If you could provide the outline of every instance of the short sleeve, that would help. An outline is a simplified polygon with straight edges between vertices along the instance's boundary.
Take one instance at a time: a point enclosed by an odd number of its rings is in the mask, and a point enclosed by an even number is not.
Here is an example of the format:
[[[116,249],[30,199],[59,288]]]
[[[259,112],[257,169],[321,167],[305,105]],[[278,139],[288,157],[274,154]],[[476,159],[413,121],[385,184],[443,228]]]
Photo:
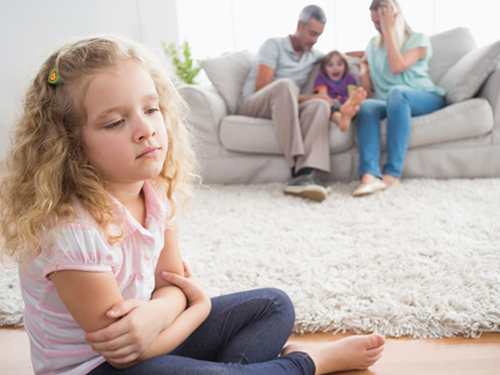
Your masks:
[[[426,55],[424,59],[426,62],[431,58],[433,53],[432,48],[429,37],[425,34],[421,33],[411,32],[407,41],[403,47],[401,51],[403,53],[409,50],[420,47],[426,48]]]
[[[42,255],[43,261],[43,277],[55,271],[68,270],[99,272],[105,272],[112,271],[113,267],[116,263],[116,253],[103,237],[100,231],[96,228],[89,225],[78,223],[71,223],[60,227],[54,228],[45,239],[43,247],[44,247]]]
[[[326,77],[323,73],[319,73],[315,81],[314,86],[313,92],[315,92],[320,89],[323,88],[328,89],[327,80],[326,82]]]
[[[268,66],[274,70],[275,70],[278,65],[279,54],[280,54],[279,48],[275,40],[269,39],[263,43],[259,49],[257,54],[256,61],[257,65],[262,64]]]

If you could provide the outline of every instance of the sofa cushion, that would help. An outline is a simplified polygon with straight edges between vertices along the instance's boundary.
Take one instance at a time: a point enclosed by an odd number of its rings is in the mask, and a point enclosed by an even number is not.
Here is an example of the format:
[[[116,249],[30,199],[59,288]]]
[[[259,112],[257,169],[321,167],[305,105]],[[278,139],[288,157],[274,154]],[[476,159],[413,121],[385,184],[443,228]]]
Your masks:
[[[212,83],[223,98],[226,103],[229,114],[235,114],[237,107],[237,102],[241,93],[246,77],[250,70],[254,55],[247,50],[230,53],[226,53],[218,57],[209,59],[202,60],[201,65]]]
[[[224,148],[232,151],[250,153],[272,154],[283,155],[282,150],[275,132],[274,126],[271,119],[255,118],[239,115],[225,116],[220,124],[220,140]],[[330,138],[330,153],[333,154],[345,151],[354,145],[354,134],[352,128],[345,132],[341,132],[337,125],[331,123],[329,138]]]
[[[433,55],[429,62],[429,74],[434,83],[438,83],[445,73],[460,59],[469,52],[477,48],[477,45],[473,36],[469,29],[462,27],[443,32],[430,36],[430,39],[433,51]]]
[[[438,85],[446,90],[446,99],[447,103],[456,103],[472,97],[476,94],[488,76],[496,67],[500,62],[500,40],[481,48],[472,50],[465,55],[445,73],[439,82]]]
[[[409,148],[415,148],[435,144],[454,141],[481,136],[490,133],[494,127],[493,113],[491,107],[486,99],[482,98],[474,98],[447,106],[442,109],[429,114],[412,118],[411,124],[412,128],[409,144]],[[381,120],[381,144],[384,151],[386,150],[387,119]]]

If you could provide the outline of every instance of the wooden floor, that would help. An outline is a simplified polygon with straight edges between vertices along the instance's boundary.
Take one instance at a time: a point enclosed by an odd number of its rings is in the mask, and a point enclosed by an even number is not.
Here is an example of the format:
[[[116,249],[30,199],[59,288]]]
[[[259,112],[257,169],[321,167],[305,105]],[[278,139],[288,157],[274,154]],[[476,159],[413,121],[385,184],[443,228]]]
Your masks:
[[[394,339],[387,339],[386,347],[383,356],[380,361],[369,370],[337,373],[338,374],[379,375],[500,375],[500,333],[489,333],[484,335],[479,339],[470,339],[458,338],[434,340]],[[29,344],[27,336],[23,329],[16,329],[2,328],[0,332],[0,375],[33,375],[29,352]],[[347,336],[318,333],[313,335],[293,336],[290,341],[303,340],[336,340]]]

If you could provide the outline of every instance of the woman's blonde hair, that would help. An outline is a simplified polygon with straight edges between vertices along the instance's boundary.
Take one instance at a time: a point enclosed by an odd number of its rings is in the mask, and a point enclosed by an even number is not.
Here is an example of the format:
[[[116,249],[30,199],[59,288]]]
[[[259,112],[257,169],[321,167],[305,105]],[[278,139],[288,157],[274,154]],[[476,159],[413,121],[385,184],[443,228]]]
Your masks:
[[[369,11],[377,11],[381,8],[385,8],[392,7],[397,15],[396,20],[395,26],[393,32],[393,36],[398,50],[402,48],[405,42],[406,36],[411,30],[404,17],[400,6],[396,0],[373,0],[370,6]],[[377,37],[377,43],[380,48],[384,44],[383,39],[380,33]]]
[[[40,255],[43,237],[52,226],[75,220],[75,200],[88,211],[113,244],[124,236],[113,237],[107,232],[108,225],[117,221],[111,212],[116,207],[104,187],[104,182],[98,171],[90,165],[85,153],[82,138],[82,129],[87,117],[82,100],[86,85],[92,76],[106,69],[114,68],[123,61],[133,60],[151,75],[160,99],[159,107],[163,116],[168,136],[168,150],[160,175],[151,182],[158,189],[165,191],[173,209],[170,218],[174,215],[176,206],[173,197],[175,191],[187,200],[190,196],[190,187],[196,164],[191,144],[192,133],[186,128],[187,106],[154,56],[138,44],[115,37],[103,36],[82,39],[65,44],[46,60],[26,93],[22,115],[16,125],[11,149],[7,162],[8,171],[2,183],[1,192],[1,228],[5,241],[4,251],[9,256],[31,260]],[[60,82],[56,85],[50,84],[47,79],[55,67],[59,71]]]

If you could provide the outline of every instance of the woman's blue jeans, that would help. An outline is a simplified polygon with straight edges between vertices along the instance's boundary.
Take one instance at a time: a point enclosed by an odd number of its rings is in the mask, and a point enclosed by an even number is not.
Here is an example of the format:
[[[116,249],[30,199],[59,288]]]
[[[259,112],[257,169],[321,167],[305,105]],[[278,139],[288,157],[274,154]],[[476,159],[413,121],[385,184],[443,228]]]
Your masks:
[[[428,114],[444,107],[445,103],[444,97],[434,94],[410,88],[406,86],[394,86],[389,92],[386,101],[374,99],[367,99],[360,107],[357,117],[357,128],[358,146],[360,155],[359,172],[360,177],[366,174],[371,174],[379,178],[386,174],[399,178],[401,177],[411,132],[411,117]],[[381,138],[379,121],[387,117],[387,159],[381,174],[380,165],[380,142]]]
[[[278,289],[267,288],[227,295],[213,298],[211,313],[205,321],[192,335],[170,354],[156,357],[124,370],[118,370],[105,362],[87,374],[90,375],[229,375],[244,374],[248,375],[315,374],[315,365],[306,353],[297,352],[278,357],[292,331],[295,319],[294,307],[288,296]]]

